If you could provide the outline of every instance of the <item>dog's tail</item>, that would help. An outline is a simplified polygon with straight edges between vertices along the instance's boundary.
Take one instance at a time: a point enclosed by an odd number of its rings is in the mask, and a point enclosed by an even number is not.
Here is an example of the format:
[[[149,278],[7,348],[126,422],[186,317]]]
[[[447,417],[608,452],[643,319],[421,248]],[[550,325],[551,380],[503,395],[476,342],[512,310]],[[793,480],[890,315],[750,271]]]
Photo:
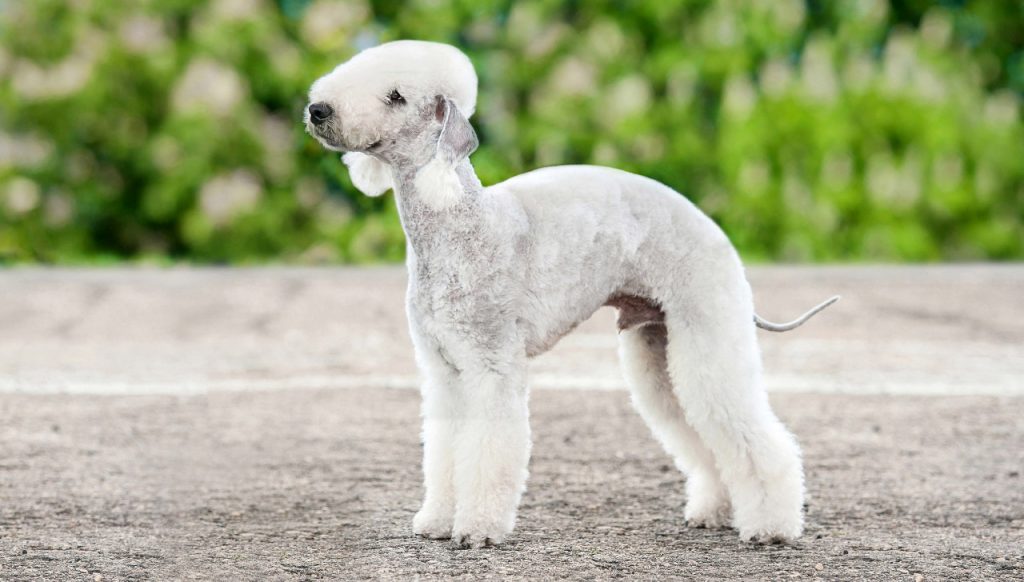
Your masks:
[[[816,314],[839,300],[841,296],[834,296],[814,307],[795,320],[785,323],[776,323],[765,320],[755,313],[754,316],[754,321],[757,327],[774,332],[782,332],[789,331],[798,327],[803,324]]]

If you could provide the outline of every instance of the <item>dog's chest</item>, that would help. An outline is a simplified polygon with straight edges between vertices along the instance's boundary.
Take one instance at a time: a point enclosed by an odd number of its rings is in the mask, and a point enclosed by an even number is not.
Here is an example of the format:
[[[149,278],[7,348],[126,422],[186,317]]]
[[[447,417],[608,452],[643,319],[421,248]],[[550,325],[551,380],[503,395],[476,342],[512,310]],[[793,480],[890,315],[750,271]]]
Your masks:
[[[421,331],[428,334],[442,344],[454,342],[471,344],[479,348],[496,348],[509,339],[509,333],[515,322],[515,315],[508,301],[507,283],[503,283],[500,273],[483,274],[476,271],[460,271],[459,265],[410,265],[410,280],[408,289],[407,304],[409,315]]]

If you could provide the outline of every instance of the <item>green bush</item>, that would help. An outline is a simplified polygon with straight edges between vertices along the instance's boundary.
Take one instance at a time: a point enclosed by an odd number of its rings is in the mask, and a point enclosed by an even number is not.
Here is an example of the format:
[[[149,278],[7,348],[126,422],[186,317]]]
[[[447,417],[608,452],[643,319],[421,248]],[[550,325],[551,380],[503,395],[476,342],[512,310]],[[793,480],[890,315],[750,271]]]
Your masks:
[[[211,262],[356,262],[400,260],[405,247],[392,198],[364,198],[352,188],[342,163],[304,134],[300,118],[309,83],[360,48],[402,37],[452,42],[472,56],[481,77],[481,91],[475,123],[483,145],[472,158],[485,184],[537,167],[563,163],[597,163],[656,177],[690,197],[723,226],[748,260],[870,260],[1017,259],[1024,257],[1024,137],[1020,98],[1024,88],[1024,6],[1015,2],[889,2],[885,0],[783,1],[567,2],[252,0],[36,0],[0,3],[0,262],[88,262],[130,259]]]

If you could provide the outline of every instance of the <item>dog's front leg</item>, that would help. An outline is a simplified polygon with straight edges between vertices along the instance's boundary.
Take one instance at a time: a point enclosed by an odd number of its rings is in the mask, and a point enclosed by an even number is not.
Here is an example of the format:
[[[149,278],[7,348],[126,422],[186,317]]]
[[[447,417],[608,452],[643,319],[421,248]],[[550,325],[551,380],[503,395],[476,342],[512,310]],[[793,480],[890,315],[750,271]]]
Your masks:
[[[452,540],[461,547],[479,548],[501,543],[514,527],[518,505],[525,487],[531,442],[528,415],[525,360],[498,372],[483,366],[462,372],[457,404],[460,416],[455,441],[455,476],[456,510]]]
[[[433,539],[446,539],[451,537],[456,506],[453,473],[455,434],[456,425],[451,404],[453,386],[446,376],[436,375],[425,380],[422,388],[423,404],[422,410],[423,418],[423,469],[425,493],[423,504],[413,519],[413,531],[418,535]]]
[[[413,530],[415,534],[432,539],[447,539],[451,537],[456,507],[454,483],[454,457],[456,420],[456,409],[453,400],[457,395],[459,373],[441,355],[437,344],[419,334],[417,327],[413,324],[412,329],[418,364],[424,377],[422,388],[422,414],[423,470],[425,493],[423,504],[413,519]]]

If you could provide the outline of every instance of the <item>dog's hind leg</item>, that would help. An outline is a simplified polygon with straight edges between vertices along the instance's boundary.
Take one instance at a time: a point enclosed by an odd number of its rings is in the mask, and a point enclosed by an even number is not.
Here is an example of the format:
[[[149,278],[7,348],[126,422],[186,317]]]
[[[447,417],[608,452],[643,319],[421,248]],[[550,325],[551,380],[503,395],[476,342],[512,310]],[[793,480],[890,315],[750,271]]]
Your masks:
[[[688,421],[711,451],[730,496],[733,512],[733,523],[742,538],[765,542],[793,540],[802,534],[803,473],[797,443],[772,411],[762,383],[760,357],[755,334],[751,293],[738,262],[734,259],[711,264],[691,274],[694,282],[671,297],[672,302],[664,306],[668,335],[667,356],[669,372]]]
[[[687,423],[683,409],[674,393],[667,367],[666,353],[667,337],[664,325],[652,324],[628,328],[619,333],[619,350],[625,377],[630,389],[634,406],[667,452],[674,458],[676,466],[686,475],[687,502],[684,514],[688,524],[698,527],[721,527],[729,525],[730,511],[728,493],[719,477],[713,456],[694,429]]]

